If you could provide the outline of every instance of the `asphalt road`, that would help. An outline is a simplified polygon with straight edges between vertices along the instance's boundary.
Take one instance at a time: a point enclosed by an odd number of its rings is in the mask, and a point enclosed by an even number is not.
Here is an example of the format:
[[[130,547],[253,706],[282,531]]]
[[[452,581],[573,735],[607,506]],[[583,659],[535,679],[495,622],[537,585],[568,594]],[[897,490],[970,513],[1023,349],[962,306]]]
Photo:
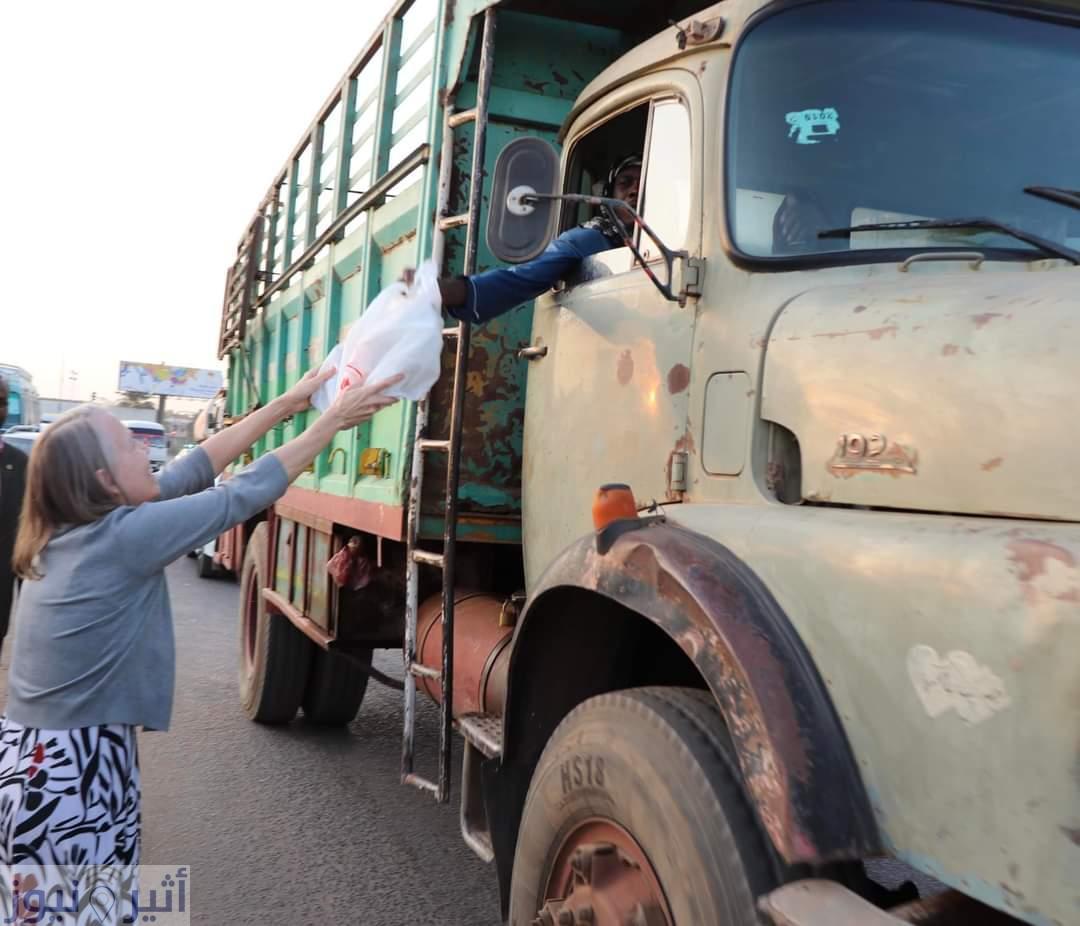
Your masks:
[[[370,926],[489,926],[500,923],[494,869],[473,856],[459,838],[456,790],[449,806],[437,806],[428,796],[399,785],[401,694],[372,682],[356,719],[341,732],[312,728],[299,719],[286,727],[268,728],[249,722],[240,710],[237,691],[237,585],[229,580],[199,580],[193,560],[183,558],[168,568],[178,653],[176,698],[171,731],[139,734],[143,790],[143,864],[190,867],[192,923],[307,926],[336,923]],[[434,761],[437,741],[437,712],[423,697],[419,699],[417,755]],[[891,888],[915,874],[899,864],[878,862],[870,873]],[[399,652],[377,652],[376,663],[384,672],[401,677]],[[5,692],[10,645],[4,647],[0,692]],[[915,876],[923,891],[941,889],[933,881]]]

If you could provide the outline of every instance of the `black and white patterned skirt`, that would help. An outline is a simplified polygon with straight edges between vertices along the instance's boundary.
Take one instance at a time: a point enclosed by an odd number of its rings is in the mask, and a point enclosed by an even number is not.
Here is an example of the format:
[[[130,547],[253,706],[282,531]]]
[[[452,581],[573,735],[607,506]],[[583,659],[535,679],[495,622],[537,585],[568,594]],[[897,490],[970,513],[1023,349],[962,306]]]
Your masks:
[[[4,917],[13,917],[13,896],[18,891],[25,897],[30,887],[45,891],[60,889],[64,898],[74,897],[78,885],[112,883],[115,892],[131,889],[139,862],[140,832],[140,784],[135,726],[108,725],[68,730],[29,729],[0,716],[0,893]],[[119,922],[119,910],[95,912],[88,907],[74,914],[44,917],[40,920],[68,925]]]

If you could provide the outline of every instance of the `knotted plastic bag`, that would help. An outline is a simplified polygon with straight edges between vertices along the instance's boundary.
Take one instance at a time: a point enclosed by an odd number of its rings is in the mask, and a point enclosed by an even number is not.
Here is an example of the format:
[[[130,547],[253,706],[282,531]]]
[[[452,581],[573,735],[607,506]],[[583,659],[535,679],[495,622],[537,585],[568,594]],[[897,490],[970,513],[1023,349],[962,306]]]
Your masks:
[[[399,281],[384,288],[350,329],[344,342],[333,349],[319,369],[337,367],[337,373],[312,396],[312,405],[324,412],[340,391],[361,380],[375,382],[397,374],[404,374],[404,379],[386,390],[386,396],[416,400],[424,398],[439,377],[443,337],[442,305],[435,265],[429,259],[416,271],[411,287]]]

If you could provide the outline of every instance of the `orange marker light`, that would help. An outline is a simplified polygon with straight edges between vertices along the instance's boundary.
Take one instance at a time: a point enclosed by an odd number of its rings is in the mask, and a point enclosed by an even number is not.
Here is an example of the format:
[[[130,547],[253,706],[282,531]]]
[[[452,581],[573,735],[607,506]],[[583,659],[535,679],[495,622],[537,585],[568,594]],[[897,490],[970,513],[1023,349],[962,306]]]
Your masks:
[[[592,507],[592,513],[595,530],[600,531],[616,520],[637,517],[636,505],[633,494],[629,486],[624,484],[605,484],[598,489]]]

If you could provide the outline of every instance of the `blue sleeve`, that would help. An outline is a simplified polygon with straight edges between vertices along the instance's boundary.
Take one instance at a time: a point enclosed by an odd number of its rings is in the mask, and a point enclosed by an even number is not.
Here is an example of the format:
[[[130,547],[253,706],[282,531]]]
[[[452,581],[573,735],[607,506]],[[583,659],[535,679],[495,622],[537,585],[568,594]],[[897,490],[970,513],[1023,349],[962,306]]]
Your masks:
[[[467,297],[465,305],[447,308],[451,316],[474,323],[483,323],[538,296],[575,271],[583,259],[616,246],[596,228],[576,227],[565,232],[553,240],[541,255],[530,261],[514,266],[494,269],[467,278]]]
[[[214,484],[214,471],[208,456],[202,447],[197,447],[182,457],[175,459],[164,467],[156,477],[160,492],[159,500],[167,500],[202,491]]]

